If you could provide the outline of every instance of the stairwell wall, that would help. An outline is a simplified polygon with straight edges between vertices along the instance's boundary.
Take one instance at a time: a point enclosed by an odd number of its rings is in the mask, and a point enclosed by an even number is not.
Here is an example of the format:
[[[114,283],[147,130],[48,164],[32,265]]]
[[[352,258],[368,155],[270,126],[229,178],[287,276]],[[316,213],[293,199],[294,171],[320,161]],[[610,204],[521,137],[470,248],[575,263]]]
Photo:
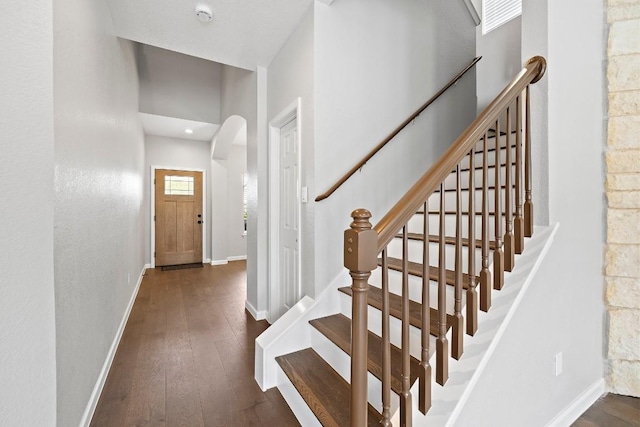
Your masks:
[[[56,410],[55,309],[53,267],[54,162],[53,157],[53,50],[52,1],[37,0],[32,2],[19,2],[3,8],[0,20],[3,35],[0,39],[0,54],[3,59],[2,68],[0,114],[0,233],[0,426],[55,426]]]
[[[144,137],[138,114],[138,81],[133,43],[114,37],[107,3],[71,0],[53,3],[53,83],[55,182],[54,223],[54,271],[56,314],[57,399],[57,426],[74,426],[87,421],[89,404],[130,301],[144,265],[144,222],[142,205],[144,173]]]
[[[463,411],[458,421],[459,425],[490,426],[538,426],[553,422],[565,426],[579,415],[570,411],[574,403],[590,405],[590,390],[603,390],[603,351],[602,252],[604,237],[603,173],[602,169],[605,107],[604,76],[604,16],[602,2],[524,0],[523,5],[523,59],[539,53],[547,57],[548,74],[532,88],[537,132],[548,132],[549,213],[551,222],[560,224],[550,251]],[[563,361],[562,374],[555,375],[555,358],[561,352]],[[548,96],[548,118],[540,114],[539,103],[544,103]],[[546,143],[534,134],[533,145]],[[534,165],[533,175],[547,172]],[[545,190],[534,186],[534,193]],[[546,86],[549,93],[540,93]],[[567,26],[572,21],[581,24]]]
[[[309,195],[311,199],[325,190],[473,59],[475,51],[475,27],[463,2],[427,2],[416,0],[387,1],[379,0],[344,0],[327,5],[320,2],[315,2],[315,128],[314,157],[315,191]],[[331,197],[315,204],[315,295],[325,288],[342,268],[343,230],[349,227],[351,212],[357,208],[367,208],[372,212],[374,225],[444,151],[474,118],[476,109],[475,76],[473,70],[378,154]]]

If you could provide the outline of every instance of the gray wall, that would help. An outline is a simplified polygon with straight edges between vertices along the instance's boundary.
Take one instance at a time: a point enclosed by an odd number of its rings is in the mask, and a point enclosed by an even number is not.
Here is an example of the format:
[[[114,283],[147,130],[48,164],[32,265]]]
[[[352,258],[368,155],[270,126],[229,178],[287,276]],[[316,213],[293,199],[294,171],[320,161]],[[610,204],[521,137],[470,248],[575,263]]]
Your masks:
[[[55,426],[56,409],[55,332],[53,265],[53,179],[54,173],[53,148],[52,5],[50,1],[37,1],[27,3],[19,2],[4,8],[0,21],[3,35],[0,39],[0,54],[3,59],[2,68],[0,114],[0,212],[0,373],[0,426]]]
[[[419,0],[386,1],[382,0],[340,0],[328,7],[320,2],[315,3],[315,191],[312,198],[326,189],[473,59],[475,52],[475,29],[463,2],[427,2]],[[351,211],[357,208],[367,208],[372,212],[374,225],[474,118],[476,109],[475,76],[473,71],[410,126],[330,198],[315,205],[315,294],[324,289],[342,268],[343,230],[349,226]]]
[[[476,75],[477,83],[478,112],[484,109],[514,77],[523,66],[521,58],[521,16],[482,36],[482,25],[478,26],[476,30],[476,56],[482,56],[482,60],[477,65],[477,71]]]
[[[213,209],[221,209],[226,208],[227,218],[227,257],[241,257],[247,255],[246,238],[243,234],[244,225],[243,216],[243,191],[242,178],[243,174],[247,172],[247,153],[246,146],[233,145],[227,161],[227,180],[228,186],[226,206],[218,206]]]
[[[70,0],[54,3],[54,40],[53,49],[55,152],[54,257],[56,312],[57,388],[57,426],[71,426],[79,424],[144,265],[142,192],[144,167],[144,139],[138,116],[138,83],[133,43],[114,37],[106,3]]]
[[[138,45],[136,51],[137,55],[138,71],[140,79],[140,112],[216,124],[220,124],[221,71],[223,66],[218,63],[147,45]]]
[[[603,378],[603,270],[604,224],[603,175],[604,121],[606,104],[604,54],[606,43],[602,2],[524,0],[522,59],[539,53],[547,58],[549,66],[546,77],[532,87],[533,117],[534,195],[543,200],[547,197],[550,222],[559,222],[558,234],[526,297],[461,415],[458,425],[489,426],[530,426],[544,426],[557,414]],[[554,357],[559,352],[563,353],[563,374],[554,377]],[[544,222],[545,205],[535,200],[536,223]],[[495,407],[496,397],[500,400],[500,411],[486,411],[490,407]],[[545,180],[548,173],[549,191],[535,180]],[[567,22],[581,23],[567,28]],[[548,98],[548,112],[543,106]]]
[[[267,116],[269,121],[273,119],[286,108],[300,97],[301,101],[301,131],[300,140],[301,144],[300,185],[308,187],[309,195],[313,195],[315,191],[314,182],[314,112],[314,9],[312,6],[305,15],[297,28],[291,35],[268,67],[268,81]],[[302,295],[313,295],[315,291],[313,287],[315,271],[314,264],[314,238],[313,215],[315,203],[310,196],[309,203],[301,205],[301,277]]]
[[[203,250],[206,258],[211,258],[211,241],[210,236],[212,211],[210,185],[211,170],[209,158],[210,152],[210,142],[188,140],[150,135],[145,135],[145,162],[144,185],[144,203],[143,208],[145,223],[145,262],[151,265],[151,257],[150,244],[152,223],[150,218],[151,212],[151,192],[153,187],[151,183],[151,167],[154,166],[193,169],[202,169],[206,171],[205,205],[206,209],[206,227],[205,238],[203,242]]]

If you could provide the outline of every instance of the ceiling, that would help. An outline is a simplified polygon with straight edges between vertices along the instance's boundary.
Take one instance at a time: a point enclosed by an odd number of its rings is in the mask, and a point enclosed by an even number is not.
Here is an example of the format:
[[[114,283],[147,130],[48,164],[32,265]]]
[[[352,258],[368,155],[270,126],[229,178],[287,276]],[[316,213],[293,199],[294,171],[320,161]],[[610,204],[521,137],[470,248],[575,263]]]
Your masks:
[[[267,66],[296,27],[314,0],[134,0],[107,0],[112,18],[115,33],[119,37],[254,71],[257,66]],[[208,23],[202,23],[196,18],[195,11],[196,6],[201,4],[209,6],[213,13],[213,20]]]
[[[140,118],[145,134],[152,135],[199,141],[211,141],[216,132],[220,126],[216,124],[205,123],[201,122],[143,113],[139,113]],[[184,131],[190,129],[194,132],[190,135]]]

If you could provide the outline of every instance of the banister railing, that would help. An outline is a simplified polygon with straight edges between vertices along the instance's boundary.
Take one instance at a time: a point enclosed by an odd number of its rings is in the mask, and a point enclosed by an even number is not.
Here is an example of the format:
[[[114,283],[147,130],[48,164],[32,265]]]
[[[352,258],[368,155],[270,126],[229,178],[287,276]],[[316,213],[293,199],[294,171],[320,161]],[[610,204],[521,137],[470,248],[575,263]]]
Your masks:
[[[323,193],[317,196],[315,200],[317,202],[321,201],[329,197],[353,175],[359,170],[389,142],[395,138],[406,126],[414,120],[427,108],[432,104],[452,86],[456,84],[469,70],[471,70],[482,57],[476,57],[463,69],[446,84],[436,93],[395,129],[375,147],[358,162],[347,172],[341,177],[327,190]]]
[[[503,286],[504,270],[510,271],[514,266],[514,254],[522,253],[525,237],[531,237],[533,230],[533,209],[531,183],[530,85],[541,79],[546,70],[546,59],[534,56],[506,87],[484,110],[448,149],[436,164],[427,171],[374,227],[370,222],[371,214],[364,208],[352,212],[353,221],[344,236],[344,261],[352,277],[351,426],[367,426],[367,317],[368,279],[375,268],[382,264],[382,343],[382,391],[383,425],[390,425],[389,396],[389,321],[388,248],[393,239],[402,238],[402,278],[401,313],[402,388],[400,395],[400,423],[404,426],[411,426],[410,360],[409,337],[410,329],[408,268],[409,264],[408,241],[410,219],[422,208],[422,271],[421,346],[419,380],[419,410],[425,414],[431,405],[431,377],[429,331],[436,336],[436,382],[443,386],[448,378],[448,357],[459,359],[463,353],[464,318],[462,312],[462,292],[466,286],[466,332],[473,336],[477,328],[477,310],[489,311],[491,303],[491,288],[498,290]],[[429,214],[429,198],[439,193],[438,236],[429,236]],[[447,237],[445,196],[447,191],[455,191],[455,215],[451,215],[455,238]],[[437,313],[429,307],[430,280],[437,281]],[[436,267],[429,267],[429,243],[435,241],[438,246]],[[446,286],[454,286],[453,315],[447,313]],[[467,187],[463,188],[461,166],[468,159]],[[481,250],[482,269],[476,272],[475,259],[476,246]],[[444,179],[455,173],[455,188],[446,188]],[[476,190],[481,191],[481,212],[476,215]],[[468,245],[468,261],[463,268],[462,245]],[[453,272],[447,271],[447,253],[454,258]],[[467,189],[469,193],[467,208],[463,209],[462,193]],[[468,215],[466,237],[463,237],[463,215]],[[489,264],[490,250],[493,258],[493,282]],[[444,248],[452,243],[455,250],[448,253]],[[476,233],[476,219],[481,230],[480,240]],[[450,350],[447,334],[450,327],[452,341]],[[494,146],[490,149],[488,141],[494,138]],[[436,276],[430,271],[437,268]],[[435,331],[430,324],[435,321]],[[515,162],[511,151],[515,151]]]

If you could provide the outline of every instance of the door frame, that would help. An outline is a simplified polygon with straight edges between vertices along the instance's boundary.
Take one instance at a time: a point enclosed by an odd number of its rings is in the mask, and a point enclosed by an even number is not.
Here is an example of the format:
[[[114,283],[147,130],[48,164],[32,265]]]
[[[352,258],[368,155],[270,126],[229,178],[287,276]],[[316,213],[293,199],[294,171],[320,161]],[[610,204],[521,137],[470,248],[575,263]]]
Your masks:
[[[202,262],[207,263],[206,252],[206,232],[207,214],[206,210],[207,192],[207,188],[206,169],[190,168],[165,166],[155,165],[151,165],[150,178],[150,191],[151,195],[150,212],[150,262],[151,268],[155,268],[155,261],[156,257],[154,256],[155,250],[155,222],[154,218],[155,212],[155,183],[154,185],[155,174],[157,169],[166,170],[173,170],[189,172],[202,172],[202,213],[204,220],[202,230]]]
[[[282,296],[280,286],[281,280],[279,248],[280,240],[280,227],[279,223],[280,213],[280,180],[279,176],[280,168],[280,129],[295,118],[298,141],[297,193],[296,198],[298,206],[298,275],[297,279],[299,296],[301,296],[302,260],[301,207],[301,181],[302,125],[301,98],[297,98],[269,122],[268,129],[268,213],[269,246],[268,257],[269,284],[267,294],[268,298],[267,305],[268,309],[267,318],[270,324],[276,320],[277,310],[281,304]]]

